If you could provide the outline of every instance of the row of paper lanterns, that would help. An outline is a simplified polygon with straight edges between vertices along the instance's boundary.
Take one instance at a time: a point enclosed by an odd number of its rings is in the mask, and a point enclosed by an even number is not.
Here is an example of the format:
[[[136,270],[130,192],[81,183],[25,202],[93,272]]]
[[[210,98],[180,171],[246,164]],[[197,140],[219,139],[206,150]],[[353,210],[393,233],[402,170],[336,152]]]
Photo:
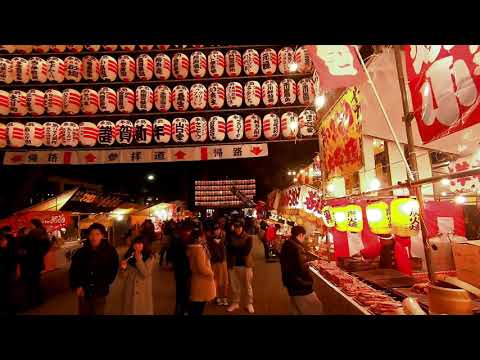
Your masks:
[[[201,48],[205,45],[127,45],[0,45],[0,51],[5,51],[9,53],[27,54],[34,53],[42,54],[50,52],[55,53],[72,52],[76,53],[84,51],[93,52],[97,52],[101,50],[108,52],[119,50],[124,51],[133,51],[137,48],[143,51],[149,51],[155,48],[162,50],[166,50],[171,47],[176,48],[186,48],[190,47],[195,48]],[[208,45],[211,46],[220,46],[218,45]]]
[[[308,106],[313,103],[315,95],[313,79],[309,78],[300,79],[297,84],[293,79],[287,78],[278,83],[271,79],[264,81],[262,85],[257,81],[249,81],[243,86],[238,82],[229,82],[226,87],[217,82],[210,83],[208,87],[200,83],[193,84],[189,89],[183,85],[177,85],[172,89],[165,85],[159,85],[153,90],[148,86],[138,86],[135,91],[127,87],[120,87],[117,91],[108,87],[102,87],[97,91],[90,88],[85,88],[80,92],[71,88],[66,89],[62,92],[55,89],[49,89],[44,92],[38,89],[32,89],[27,92],[19,90],[6,91],[0,90],[0,115],[25,116],[29,114],[34,116],[49,115],[59,115],[63,113],[74,116],[80,112],[89,115],[95,114],[99,111],[105,113],[113,113],[117,110],[121,113],[131,113],[135,110],[147,112],[152,110],[154,106],[159,112],[168,112],[172,107],[176,111],[187,111],[190,107],[194,110],[203,110],[208,106],[212,109],[222,109],[226,103],[229,108],[239,108],[244,104],[249,107],[259,107],[261,100],[266,107],[275,107],[279,102],[283,105],[293,105],[297,100],[302,105]]]
[[[228,206],[240,206],[244,204],[242,203],[244,202],[236,200],[238,201],[195,201],[195,206],[211,207]]]
[[[256,76],[261,69],[262,75],[272,75],[278,71],[282,74],[299,73],[306,73],[312,71],[312,63],[307,51],[303,46],[295,50],[289,47],[284,47],[277,53],[274,49],[268,48],[263,50],[260,54],[254,49],[248,49],[241,54],[238,50],[230,50],[224,55],[220,50],[213,50],[207,55],[200,51],[195,51],[189,56],[183,53],[176,53],[170,58],[166,53],[159,53],[153,58],[147,54],[140,54],[135,59],[129,55],[121,55],[117,59],[107,54],[99,58],[89,55],[80,58],[70,55],[64,59],[54,56],[45,59],[38,57],[29,58],[17,57],[10,59],[0,57],[0,81],[9,84],[15,81],[20,83],[37,82],[43,83],[47,81],[60,83],[66,80],[77,82],[83,80],[96,82],[100,79],[106,81],[116,81],[117,77],[124,82],[128,82],[136,80],[147,81],[154,79],[167,80],[172,76],[176,79],[185,79],[189,77],[199,79],[209,75],[215,79],[225,75],[231,77],[241,76],[242,71],[249,76]]]
[[[223,195],[207,196],[203,196],[199,194],[195,194],[195,201],[228,201],[237,200],[238,198],[234,195],[230,193],[230,195]],[[253,200],[255,194],[251,194],[246,196],[250,199]]]
[[[67,146],[93,146],[97,144],[106,145],[112,145],[116,142],[120,144],[131,144],[134,140],[138,144],[149,144],[154,140],[158,143],[168,143],[172,138],[175,143],[186,143],[190,138],[195,142],[205,142],[208,138],[212,141],[223,141],[227,135],[229,141],[242,140],[244,136],[249,140],[258,140],[262,134],[269,140],[278,139],[282,134],[284,138],[295,138],[299,133],[304,137],[314,136],[315,131],[316,113],[311,110],[305,110],[298,116],[293,112],[286,112],[280,117],[274,113],[266,114],[262,119],[256,114],[250,114],[244,118],[239,114],[230,115],[226,120],[219,116],[213,116],[208,121],[203,117],[194,117],[190,121],[185,118],[175,118],[171,123],[168,119],[159,118],[152,122],[146,119],[138,119],[134,122],[124,119],[119,120],[115,123],[108,120],[101,121],[97,124],[90,122],[82,122],[78,124],[68,121],[61,124],[54,122],[47,122],[43,124],[32,122],[25,124],[18,122],[11,122],[7,124],[0,123],[0,147],[10,146],[15,147],[31,146],[38,147],[43,145],[48,147]]]
[[[210,191],[199,191],[195,190],[195,194],[201,196],[217,196],[230,195],[232,194],[229,188],[224,190]],[[257,194],[255,189],[252,189],[248,190],[239,190],[246,195],[253,195]]]
[[[233,186],[239,190],[244,191],[248,191],[256,188],[256,184],[248,184],[244,185],[217,185],[199,186],[195,186],[195,190],[198,191],[229,191],[232,186]]]
[[[406,237],[416,235],[419,230],[419,204],[417,200],[412,198],[398,198],[391,201],[390,205],[384,202],[375,202],[366,206],[366,214],[368,225],[372,233],[377,234],[393,234]],[[324,223],[327,227],[331,228],[335,227],[338,231],[358,233],[362,231],[364,227],[364,222],[362,209],[359,205],[352,204],[345,206],[335,207],[325,206],[321,211],[321,216]]]
[[[255,184],[257,180],[253,179],[244,179],[240,180],[199,180],[195,181],[195,186],[199,185],[203,186],[207,186],[228,185],[242,185]]]

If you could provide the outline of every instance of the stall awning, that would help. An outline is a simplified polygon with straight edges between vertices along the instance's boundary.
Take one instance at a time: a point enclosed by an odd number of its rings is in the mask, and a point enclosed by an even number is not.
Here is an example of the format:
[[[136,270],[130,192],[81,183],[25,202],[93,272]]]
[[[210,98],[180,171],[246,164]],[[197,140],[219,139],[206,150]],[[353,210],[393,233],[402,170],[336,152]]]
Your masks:
[[[53,198],[43,201],[28,208],[19,211],[14,214],[16,214],[34,211],[58,211],[63,208],[64,205],[71,199],[73,195],[77,192],[78,188],[65,192]]]

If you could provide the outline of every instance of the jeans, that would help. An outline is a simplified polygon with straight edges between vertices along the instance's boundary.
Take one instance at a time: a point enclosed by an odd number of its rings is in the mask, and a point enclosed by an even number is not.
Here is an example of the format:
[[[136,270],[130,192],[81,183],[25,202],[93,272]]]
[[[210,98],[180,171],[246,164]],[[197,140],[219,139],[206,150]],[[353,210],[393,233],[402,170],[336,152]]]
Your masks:
[[[189,305],[189,315],[194,316],[198,316],[203,315],[204,310],[206,303],[207,302],[195,302],[191,301]]]
[[[84,315],[88,316],[93,315],[104,315],[105,313],[106,297],[79,297],[78,307],[79,315]]]
[[[317,296],[315,292],[310,293],[310,294],[302,296],[290,296],[290,315],[323,315],[323,306]]]
[[[232,303],[239,304],[241,300],[242,294],[246,299],[246,304],[253,304],[253,289],[252,285],[253,277],[253,268],[249,268],[242,266],[235,266],[229,270],[229,278],[231,285],[232,294],[231,297]]]

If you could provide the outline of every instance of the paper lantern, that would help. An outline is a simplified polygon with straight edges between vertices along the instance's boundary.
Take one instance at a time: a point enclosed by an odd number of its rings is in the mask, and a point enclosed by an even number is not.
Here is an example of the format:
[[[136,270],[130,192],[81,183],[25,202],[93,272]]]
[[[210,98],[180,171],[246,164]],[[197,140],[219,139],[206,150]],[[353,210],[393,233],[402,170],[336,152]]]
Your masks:
[[[260,64],[260,58],[258,52],[254,49],[247,49],[243,54],[242,61],[243,59],[243,67],[244,73],[250,76],[256,75],[258,73]]]
[[[100,121],[97,125],[98,129],[98,143],[104,145],[111,145],[115,142],[116,136],[116,127],[114,123],[110,121],[106,120],[102,120],[104,121]]]
[[[262,99],[265,106],[270,107],[271,107],[277,104],[278,100],[278,85],[276,81],[271,79],[270,80],[266,80],[262,85]]]
[[[245,119],[245,135],[248,140],[256,140],[260,138],[262,133],[262,123],[261,119],[258,115],[254,114],[249,114]]]
[[[331,206],[326,206],[322,208],[321,215],[323,222],[327,228],[333,228],[335,225],[334,210]]]
[[[134,134],[134,127],[133,123],[129,120],[123,119],[116,121],[115,127],[115,131],[116,139],[117,143],[122,144],[131,144],[133,140]]]
[[[280,82],[279,91],[279,96],[282,104],[285,105],[290,105],[295,103],[296,99],[297,90],[295,81],[292,79],[285,79]]]
[[[175,53],[172,59],[172,72],[173,76],[177,79],[184,79],[188,76],[189,68],[189,59],[185,54],[181,53]]]
[[[45,131],[43,125],[39,123],[35,122],[28,122],[25,126],[25,145],[30,146],[38,147],[42,146],[44,141]]]
[[[68,80],[72,80],[76,82],[78,82],[82,80],[83,72],[83,65],[82,60],[76,57],[70,56],[65,58],[64,62],[65,68],[65,79]]]
[[[261,67],[262,73],[266,75],[270,75],[274,74],[277,68],[277,54],[275,50],[270,48],[266,48],[268,49],[263,50],[261,54],[260,53]]]
[[[7,131],[7,127],[5,124],[1,123],[0,124],[0,148],[3,148],[7,146],[7,137],[8,139]]]
[[[48,115],[58,115],[62,113],[64,100],[63,99],[63,94],[59,91],[55,89],[48,89],[45,93],[45,100],[46,110]]]
[[[290,65],[294,63],[295,62],[295,58],[294,51],[291,47],[284,47],[279,51],[278,56],[278,65],[279,71],[283,74],[288,74],[291,72],[290,69]]]
[[[209,53],[208,58],[208,69],[210,76],[214,77],[214,78],[222,76],[224,72],[225,68],[225,58],[222,52],[221,52],[217,50],[214,50]]]
[[[126,51],[130,51],[130,52],[135,50],[135,45],[120,45],[121,50]]]
[[[117,100],[117,95],[116,91],[111,88],[107,87],[103,87],[98,91],[99,99],[99,110],[102,112],[112,113],[116,110]]]
[[[7,129],[7,137],[8,145],[9,145],[16,148],[23,147],[25,144],[25,127],[22,123],[16,122],[10,122],[6,125]]]
[[[0,90],[0,115],[8,115],[10,111],[10,102],[9,97],[10,99],[10,94],[7,92],[3,90]]]
[[[206,107],[208,99],[208,92],[206,87],[202,84],[198,83],[191,86],[189,93],[190,99],[190,104],[193,109],[198,110],[202,110]]]
[[[102,80],[115,81],[117,77],[118,69],[118,64],[116,59],[111,56],[107,55],[105,55],[100,58],[100,77]]]
[[[278,116],[274,113],[269,113],[264,116],[263,121],[263,132],[265,137],[269,140],[277,139],[280,135],[280,120]]]
[[[152,124],[149,120],[143,119],[139,119],[135,121],[134,126],[135,130],[134,132],[134,136],[136,143],[141,144],[148,144],[151,142],[153,133],[153,128]]]
[[[30,67],[30,80],[34,82],[38,82],[43,83],[47,81],[48,68],[48,64],[47,63],[44,59],[37,57],[33,57],[29,59]]]
[[[281,124],[282,136],[287,139],[294,138],[298,135],[299,128],[298,117],[296,113],[292,112],[287,112],[282,114],[281,119]]]
[[[188,141],[189,137],[189,123],[187,119],[183,118],[175,118],[172,123],[172,137],[175,142],[180,143],[184,143]]]
[[[392,200],[390,206],[391,212],[392,230],[394,234],[400,236],[405,237],[412,236],[416,235],[420,228],[419,208],[419,204],[416,199],[408,198],[400,198]]]
[[[103,45],[103,49],[106,51],[113,51],[117,50],[118,46],[119,45]]]
[[[142,80],[148,80],[152,79],[154,71],[154,63],[153,59],[148,55],[146,54],[142,54],[137,57],[136,62],[136,73],[138,78]]]
[[[136,69],[136,65],[135,61],[131,56],[125,55],[121,55],[118,60],[118,77],[119,77],[121,81],[128,82],[132,81],[135,79]]]
[[[38,53],[46,53],[50,50],[50,46],[48,45],[34,45],[32,46],[33,52]]]
[[[193,141],[196,142],[202,142],[206,141],[208,134],[207,120],[203,117],[202,117],[196,116],[198,117],[193,117],[190,122],[190,135]]]
[[[47,60],[48,70],[47,75],[47,79],[50,81],[60,83],[64,81],[65,71],[65,65],[63,60],[57,57],[49,57]]]
[[[135,95],[133,91],[129,88],[125,87],[122,87],[117,90],[117,106],[118,110],[122,113],[129,113],[133,112],[135,103]]]
[[[171,60],[169,56],[165,54],[161,53],[155,56],[154,61],[154,72],[157,79],[161,80],[165,80],[169,78],[171,73]]]
[[[94,114],[98,111],[99,101],[98,93],[95,90],[87,88],[82,90],[81,95],[81,109],[82,113],[90,115],[90,114]]]
[[[207,68],[207,58],[204,53],[203,53],[199,51],[195,51],[191,54],[190,59],[190,71],[191,75],[195,78],[201,78],[205,76]]]
[[[68,114],[70,115],[74,115],[79,113],[81,105],[81,93],[74,89],[65,89],[63,92],[63,111]]]
[[[96,52],[100,50],[101,46],[99,45],[85,45],[85,49],[90,52]]]
[[[27,92],[27,105],[28,113],[35,116],[39,116],[43,114],[45,111],[45,94],[41,91],[37,89],[32,89]]]
[[[11,61],[13,80],[16,82],[27,83],[30,79],[30,65],[29,61],[23,58],[19,57],[14,57]]]
[[[24,116],[28,113],[27,102],[27,98],[26,100],[27,95],[25,92],[18,90],[12,90],[9,95],[9,101],[10,115],[17,116]]]
[[[154,100],[153,90],[150,87],[141,85],[143,86],[137,86],[135,93],[136,102],[136,106],[139,111],[149,111],[152,109]]]
[[[215,142],[216,141],[223,141],[225,138],[226,127],[225,120],[223,117],[219,116],[214,116],[209,119],[208,126],[208,131],[210,140]]]
[[[82,122],[79,124],[80,134],[80,143],[85,146],[93,146],[96,144],[98,137],[99,131],[97,125],[93,123],[89,122]]]
[[[208,101],[210,108],[215,109],[219,109],[223,107],[225,98],[225,90],[223,85],[219,83],[215,82],[212,82],[208,87]]]
[[[240,140],[243,138],[244,128],[243,117],[237,114],[233,114],[235,115],[230,115],[227,119],[227,134],[229,139],[232,140]]]
[[[156,45],[158,49],[162,50],[163,51],[168,49],[169,47],[170,49],[170,45]]]
[[[171,138],[172,128],[170,123],[168,120],[161,118],[154,120],[153,128],[153,132],[155,140],[158,143],[167,143],[169,142]]]
[[[310,78],[304,78],[299,81],[297,85],[297,89],[298,99],[301,105],[309,105],[313,104],[315,96],[315,92],[314,83],[312,79]]]
[[[171,106],[171,91],[169,87],[165,85],[160,85],[155,88],[154,93],[154,101],[156,109],[161,112],[165,112],[169,110]]]
[[[237,108],[241,106],[243,101],[243,88],[241,84],[237,82],[229,82],[226,88],[226,101],[228,106],[231,107],[235,107]]]
[[[72,52],[77,53],[81,52],[83,49],[83,45],[67,45],[66,47],[68,51]]]
[[[14,45],[0,45],[0,49],[1,51],[5,51],[9,53],[14,53],[16,49],[16,46]]]
[[[44,145],[50,147],[58,147],[60,144],[60,140],[59,136],[60,134],[59,129],[60,131],[60,126],[58,123],[54,122],[48,122],[44,123]]]
[[[80,136],[80,132],[79,127],[76,123],[72,122],[65,122],[61,124],[60,129],[60,136],[61,144],[64,146],[69,146],[74,147],[78,146]]]
[[[9,59],[1,58],[0,59],[0,81],[9,84],[13,82],[13,74],[11,61]]]
[[[302,46],[295,50],[294,58],[295,62],[298,66],[298,72],[303,73],[311,71],[313,67],[313,64],[311,59],[305,46]]]
[[[375,202],[366,206],[366,215],[369,227],[372,233],[377,234],[391,234],[392,230],[391,225],[391,220],[390,209],[389,205],[384,202]]]
[[[262,88],[259,82],[257,81],[249,81],[245,84],[244,89],[244,96],[245,104],[250,107],[258,107],[262,98]]]
[[[307,109],[303,111],[302,111],[300,115],[299,116],[300,134],[303,136],[308,137],[313,136],[316,132],[315,126],[316,120],[316,115],[315,111]]]
[[[363,229],[363,221],[362,208],[358,205],[351,204],[347,206],[346,205],[347,217],[347,231],[355,233],[360,233]]]
[[[333,213],[335,222],[335,226],[338,231],[342,231],[343,232],[347,231],[348,222],[348,218],[347,211],[346,207],[336,207],[334,208],[333,209]]]
[[[154,45],[138,45],[141,50],[144,51],[149,51],[153,49]]]
[[[82,58],[82,74],[84,79],[88,80],[97,81],[99,77],[100,73],[100,65],[99,61],[96,57],[89,55]]]
[[[173,88],[172,95],[172,104],[175,110],[178,111],[185,111],[188,109],[189,105],[189,92],[188,88],[182,85],[178,85]]]
[[[65,52],[66,48],[66,45],[50,45],[50,51],[56,53],[61,53]]]
[[[242,60],[242,56],[240,52],[236,50],[228,50],[225,56],[225,69],[228,76],[231,77],[239,76],[241,73],[243,64]]]

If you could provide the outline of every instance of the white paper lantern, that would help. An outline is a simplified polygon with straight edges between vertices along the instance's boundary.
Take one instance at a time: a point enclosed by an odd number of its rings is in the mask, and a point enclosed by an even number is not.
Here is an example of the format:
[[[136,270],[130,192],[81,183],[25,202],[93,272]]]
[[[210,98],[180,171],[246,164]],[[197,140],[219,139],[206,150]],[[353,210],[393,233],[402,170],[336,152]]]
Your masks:
[[[289,66],[295,62],[294,50],[290,47],[284,47],[279,51],[278,56],[278,65],[279,71],[283,74],[289,74],[291,71]]]
[[[220,77],[223,75],[225,68],[225,58],[222,52],[221,52],[217,50],[214,50],[209,53],[208,58],[208,69],[210,76],[214,77],[215,78]]]
[[[102,120],[104,121],[100,121],[97,125],[98,129],[98,143],[102,145],[111,145],[115,142],[116,136],[116,127],[114,123],[110,121],[106,120]]]
[[[68,80],[72,80],[76,82],[78,82],[82,80],[83,72],[84,69],[82,60],[76,57],[70,56],[65,58],[64,62],[65,68],[65,79]]]
[[[134,80],[135,79],[136,69],[136,64],[134,59],[130,56],[126,55],[123,55],[119,57],[118,62],[118,75],[121,80],[125,82],[129,82]]]
[[[116,110],[117,100],[117,95],[116,91],[111,88],[107,87],[103,87],[98,91],[99,99],[99,110],[102,112],[112,113]]]
[[[65,72],[65,68],[64,61],[61,59],[57,57],[50,57],[47,59],[48,69],[47,77],[49,81],[60,83],[64,81]]]
[[[61,124],[60,131],[60,136],[61,144],[64,146],[69,146],[74,147],[78,146],[79,141],[80,137],[80,132],[79,127],[76,123],[72,122],[64,122]]]
[[[115,81],[117,77],[118,69],[118,64],[116,59],[111,56],[107,55],[105,55],[100,58],[100,77],[102,80]]]
[[[283,105],[290,105],[295,103],[296,99],[297,90],[295,81],[292,79],[285,79],[280,82],[279,89],[279,94],[280,100]]]
[[[263,50],[261,54],[260,53],[261,67],[262,73],[266,75],[271,75],[275,73],[277,68],[277,64],[278,60],[276,51],[274,49],[268,48],[264,50]]]
[[[17,116],[24,116],[28,113],[27,102],[27,98],[26,100],[27,95],[25,92],[18,90],[12,90],[9,95],[9,99],[10,115]]]
[[[298,71],[301,73],[305,73],[311,71],[313,67],[313,64],[311,59],[305,46],[301,46],[295,51],[294,58],[295,62],[298,66]]]
[[[278,100],[278,85],[276,81],[270,79],[265,81],[262,85],[262,99],[265,106],[270,107],[274,106],[277,104]]]
[[[298,135],[299,127],[299,123],[297,114],[293,112],[287,112],[281,115],[281,124],[282,136],[287,139],[294,138]]]
[[[25,145],[25,127],[22,123],[16,122],[9,122],[7,125],[7,138],[8,144],[9,146],[17,148],[22,147]]]
[[[239,107],[242,105],[243,101],[243,88],[241,84],[237,82],[231,82],[227,84],[226,93],[226,101],[228,106],[231,107]]]
[[[61,144],[60,137],[60,126],[58,123],[54,122],[48,122],[44,123],[44,145],[50,147],[57,147]]]
[[[81,93],[78,91],[74,89],[68,88],[70,89],[65,89],[63,92],[63,111],[67,114],[71,115],[75,115],[79,113],[80,112],[81,104]]]
[[[45,104],[46,110],[48,115],[58,115],[62,113],[63,109],[63,94],[59,91],[55,89],[51,89],[46,90],[45,95]]]
[[[154,63],[153,59],[148,55],[146,54],[142,54],[137,57],[136,62],[136,73],[138,78],[142,80],[148,80],[152,79],[154,71]]]
[[[83,49],[83,45],[67,45],[66,47],[68,51],[72,52],[77,53],[81,52]]]
[[[169,110],[171,106],[171,91],[169,87],[165,85],[160,85],[155,88],[154,93],[154,101],[156,109],[161,112],[165,112]]]
[[[5,90],[0,90],[0,115],[8,115],[10,111],[10,96],[9,92],[3,91]]]
[[[169,47],[170,49],[170,45],[156,45],[158,49],[161,49],[159,50],[164,51],[168,49]]]
[[[309,137],[314,135],[316,131],[315,132],[316,115],[315,111],[307,109],[303,111],[302,111],[299,117],[300,133],[302,136]]]
[[[135,95],[133,91],[129,88],[125,87],[122,87],[117,90],[117,106],[118,110],[122,113],[129,113],[133,112],[135,103]]]
[[[258,73],[260,64],[260,58],[258,52],[254,49],[247,49],[244,53],[242,58],[243,62],[243,67],[244,73],[250,76],[256,75]]]
[[[166,80],[170,77],[171,71],[171,66],[172,66],[170,57],[166,54],[160,53],[155,56],[154,61],[154,72],[157,79],[162,80]]]
[[[168,120],[161,118],[154,120],[153,128],[153,132],[155,140],[158,143],[167,143],[170,141],[172,132],[172,128],[170,123]]]
[[[190,122],[190,135],[193,141],[196,142],[202,142],[206,141],[208,134],[207,120],[203,117],[202,117],[196,116],[198,117],[193,117]]]
[[[189,128],[189,122],[187,119],[183,118],[175,118],[172,123],[172,137],[175,142],[180,143],[184,143],[188,142],[190,129]]]
[[[61,53],[65,52],[66,48],[66,45],[50,45],[50,51],[56,53]]]
[[[103,49],[106,51],[113,51],[117,50],[118,46],[119,45],[103,45]]]
[[[81,95],[81,110],[83,114],[94,114],[98,111],[99,101],[98,94],[95,90],[87,88],[82,90]]]
[[[180,111],[184,111],[188,109],[189,105],[189,92],[188,88],[182,85],[178,85],[173,88],[172,95],[172,104],[175,110]]]
[[[153,49],[154,45],[138,45],[140,49],[140,50],[145,51],[149,51]]]
[[[10,53],[14,53],[16,49],[16,46],[14,45],[0,45],[0,50],[6,52]]]
[[[262,122],[260,117],[256,114],[249,114],[245,119],[245,135],[248,140],[256,140],[260,138],[262,133]]]
[[[299,81],[297,85],[298,101],[299,99],[300,104],[305,105],[309,105],[313,104],[315,96],[315,92],[314,83],[312,79],[310,78],[304,78]]]
[[[7,146],[7,141],[8,143],[7,137],[8,139],[7,132],[7,127],[5,124],[1,123],[0,124],[0,148],[3,148]]]
[[[139,111],[149,111],[152,109],[154,101],[154,96],[153,91],[150,87],[146,86],[140,86],[136,88],[135,96],[136,98],[136,106]]]
[[[237,114],[232,114],[234,115],[230,115],[227,119],[227,134],[229,139],[232,140],[240,140],[243,138],[244,128],[243,117]]]
[[[225,68],[227,75],[231,77],[238,76],[241,74],[243,64],[242,60],[242,56],[240,52],[232,49],[232,50],[227,51],[227,52],[225,56]]]
[[[263,121],[263,132],[266,138],[269,140],[277,139],[280,135],[280,121],[279,117],[275,114],[273,113],[269,113],[264,116]]]
[[[211,109],[219,109],[223,107],[225,99],[225,90],[222,84],[215,82],[211,83],[208,87],[208,103]]]
[[[99,45],[85,45],[85,49],[90,52],[96,52],[100,50],[101,46]]]
[[[181,53],[177,53],[173,56],[172,61],[172,72],[173,76],[177,79],[184,79],[188,76],[189,68],[189,59],[185,54]]]
[[[10,60],[5,58],[0,58],[0,81],[5,82],[3,83],[9,84],[13,82],[13,76],[12,65]]]
[[[29,61],[23,58],[19,57],[14,57],[11,61],[12,68],[13,78],[15,82],[27,83],[30,79],[30,65]]]
[[[121,50],[126,51],[134,51],[135,49],[135,45],[120,45]]]
[[[206,87],[202,84],[198,83],[191,86],[189,93],[190,99],[190,104],[193,109],[198,110],[202,110],[206,107],[208,99],[208,92]]]
[[[134,136],[134,127],[133,123],[129,120],[125,119],[121,119],[116,122],[116,131],[115,129],[116,139],[117,143],[122,144],[131,144],[133,140]]]
[[[33,52],[38,53],[45,53],[49,52],[50,48],[50,46],[48,45],[34,45],[32,46]]]
[[[32,89],[27,92],[27,105],[28,113],[35,116],[39,116],[43,114],[45,111],[45,94],[41,91],[37,89]]]
[[[244,90],[244,94],[245,104],[250,107],[255,107],[259,106],[262,96],[262,88],[259,82],[257,81],[248,81],[245,85]]]
[[[33,50],[33,46],[31,45],[16,45],[15,47],[15,51],[20,54],[30,54]]]
[[[99,61],[96,57],[89,55],[82,58],[82,74],[84,79],[88,80],[97,81],[99,77],[100,73],[100,65]]]
[[[30,77],[31,81],[36,82],[45,83],[47,80],[48,70],[48,66],[47,62],[43,59],[38,57],[33,57],[29,59],[30,65]]]
[[[80,134],[80,143],[85,146],[93,146],[96,144],[98,137],[99,131],[97,125],[91,122],[82,122],[79,124]]]
[[[211,141],[222,141],[225,139],[226,127],[225,119],[223,117],[219,116],[214,116],[209,119],[208,126],[208,131],[209,137]]]
[[[197,79],[205,76],[207,68],[207,58],[204,53],[203,53],[199,51],[195,51],[191,54],[190,59],[190,72],[193,77]]]
[[[39,123],[35,122],[28,122],[25,126],[25,145],[29,146],[38,147],[42,146],[44,141],[45,133],[45,131],[43,125]]]

